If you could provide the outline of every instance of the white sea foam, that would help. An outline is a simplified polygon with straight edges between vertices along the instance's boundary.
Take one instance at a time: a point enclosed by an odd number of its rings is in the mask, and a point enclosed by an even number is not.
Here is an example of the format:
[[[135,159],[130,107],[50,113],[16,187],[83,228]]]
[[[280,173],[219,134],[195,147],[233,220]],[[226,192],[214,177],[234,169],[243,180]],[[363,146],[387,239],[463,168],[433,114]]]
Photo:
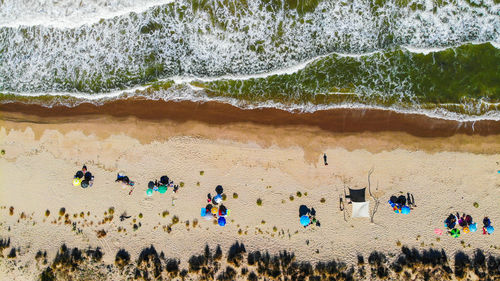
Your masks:
[[[166,4],[173,2],[175,0],[56,0],[2,0],[0,3],[0,27],[36,26],[34,25],[51,26],[61,28],[71,28],[87,24],[92,24],[100,20],[128,14],[132,12],[141,13],[154,6]]]
[[[128,80],[143,75],[149,66],[162,65],[163,71],[159,79],[177,76],[208,78],[212,77],[255,76],[268,73],[280,73],[280,69],[293,70],[320,56],[333,52],[355,54],[384,50],[396,43],[418,50],[439,48],[459,45],[465,42],[500,42],[500,4],[496,4],[491,0],[484,0],[482,6],[472,6],[463,0],[432,10],[425,0],[414,0],[406,7],[399,7],[389,1],[375,12],[371,8],[371,1],[357,0],[346,2],[321,2],[315,12],[300,16],[294,11],[277,10],[271,13],[260,5],[260,1],[248,1],[248,7],[234,10],[213,4],[218,9],[193,11],[188,1],[157,0],[152,2],[119,0],[96,0],[81,2],[66,0],[55,2],[38,0],[41,6],[27,7],[36,0],[4,0],[0,10],[8,19],[3,21],[14,22],[25,9],[29,19],[45,18],[50,23],[52,15],[70,18],[74,15],[82,20],[71,21],[83,23],[89,20],[96,23],[75,26],[71,28],[54,28],[46,26],[12,27],[0,27],[0,91],[27,92],[44,92],[82,90],[73,85],[90,84],[97,80],[108,81],[113,85],[127,86],[144,82],[138,79],[128,84]],[[95,22],[104,15],[112,15],[113,11],[122,15]],[[409,8],[414,4],[423,4],[426,8],[422,10]],[[143,13],[123,13],[136,8],[144,9]],[[71,23],[63,23],[63,27],[71,27]],[[80,3],[87,8],[75,8]],[[83,91],[90,91],[87,86]]]

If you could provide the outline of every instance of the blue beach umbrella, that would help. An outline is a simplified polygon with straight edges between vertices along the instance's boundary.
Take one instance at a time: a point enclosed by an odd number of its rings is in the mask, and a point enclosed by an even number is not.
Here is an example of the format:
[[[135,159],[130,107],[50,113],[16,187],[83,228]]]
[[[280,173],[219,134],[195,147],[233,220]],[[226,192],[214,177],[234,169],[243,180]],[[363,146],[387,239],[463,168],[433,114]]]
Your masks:
[[[307,216],[305,215],[301,217],[300,220],[301,225],[306,226],[308,226],[310,223],[310,218]]]
[[[470,225],[469,228],[470,232],[476,232],[477,230],[477,225],[478,224],[474,223]]]
[[[410,214],[410,208],[407,206],[403,206],[401,210],[401,213],[404,214]]]
[[[218,204],[221,202],[222,202],[222,197],[219,193],[218,195],[214,196],[213,201]]]
[[[492,227],[491,225],[486,228],[486,229],[489,234],[492,234],[494,231],[493,225]]]
[[[218,220],[218,224],[221,226],[225,226],[226,222],[226,219],[223,217],[219,217]]]

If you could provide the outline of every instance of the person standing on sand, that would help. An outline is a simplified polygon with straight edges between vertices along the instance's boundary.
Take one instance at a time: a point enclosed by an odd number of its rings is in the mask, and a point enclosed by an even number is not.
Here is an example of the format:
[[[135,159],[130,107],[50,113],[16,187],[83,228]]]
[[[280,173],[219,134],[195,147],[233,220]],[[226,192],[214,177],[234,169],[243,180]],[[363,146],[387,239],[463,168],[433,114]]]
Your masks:
[[[325,152],[323,156],[324,162],[325,167],[327,164],[328,166],[327,157],[326,153]]]

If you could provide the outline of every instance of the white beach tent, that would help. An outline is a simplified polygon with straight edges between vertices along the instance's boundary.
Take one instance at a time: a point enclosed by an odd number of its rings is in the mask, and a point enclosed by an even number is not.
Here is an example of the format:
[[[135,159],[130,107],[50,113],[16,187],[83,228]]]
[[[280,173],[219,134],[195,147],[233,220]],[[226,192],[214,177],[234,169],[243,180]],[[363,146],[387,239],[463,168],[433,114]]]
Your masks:
[[[370,217],[369,214],[369,202],[352,202],[352,213],[351,217],[353,218],[368,217],[366,218]]]

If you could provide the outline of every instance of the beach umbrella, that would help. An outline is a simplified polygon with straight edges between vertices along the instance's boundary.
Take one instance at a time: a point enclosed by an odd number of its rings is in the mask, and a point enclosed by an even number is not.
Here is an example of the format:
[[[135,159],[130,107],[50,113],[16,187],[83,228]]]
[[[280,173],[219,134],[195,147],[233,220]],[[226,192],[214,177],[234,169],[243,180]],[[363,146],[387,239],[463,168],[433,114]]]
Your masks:
[[[211,210],[212,215],[213,214],[217,214],[218,212],[218,208],[217,207],[213,207]]]
[[[407,206],[403,206],[401,210],[401,213],[404,214],[409,214],[410,212],[410,208]]]
[[[218,204],[222,202],[222,196],[218,194],[219,195],[216,195],[213,199],[214,202]]]
[[[310,218],[307,216],[305,215],[300,217],[300,221],[301,225],[306,226],[308,226],[310,223]]]
[[[163,194],[167,191],[168,187],[165,185],[160,185],[158,189],[159,193]]]
[[[219,217],[218,222],[219,225],[221,226],[225,226],[226,222],[226,219],[223,217]]]
[[[146,192],[147,196],[152,196],[153,192],[154,191],[150,188],[148,188]]]
[[[494,230],[493,226],[489,225],[491,226],[486,227],[486,231],[490,234],[491,234],[495,231]]]
[[[85,180],[84,179],[81,183],[81,187],[83,188],[87,188],[89,185],[89,181]]]
[[[452,229],[451,232],[450,231],[452,237],[457,238],[460,236],[460,230],[455,228],[456,229]]]
[[[472,232],[476,232],[477,230],[477,225],[478,224],[474,223],[469,226],[469,230]]]
[[[438,235],[442,235],[443,234],[443,230],[442,230],[438,228],[436,228],[435,230],[434,228],[434,232]]]
[[[73,185],[75,186],[79,186],[81,183],[81,179],[76,177],[76,178],[73,179]]]
[[[463,229],[464,234],[465,233],[469,233],[470,230],[469,227],[465,226]]]

